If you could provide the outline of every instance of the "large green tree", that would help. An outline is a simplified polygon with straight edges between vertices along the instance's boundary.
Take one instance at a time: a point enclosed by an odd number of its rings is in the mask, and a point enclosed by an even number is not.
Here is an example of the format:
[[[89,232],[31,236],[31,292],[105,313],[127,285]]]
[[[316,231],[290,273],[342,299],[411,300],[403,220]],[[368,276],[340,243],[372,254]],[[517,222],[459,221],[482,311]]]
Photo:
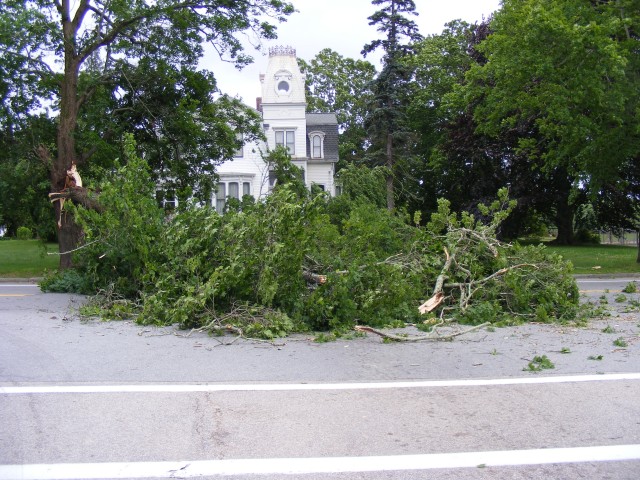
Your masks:
[[[364,127],[364,122],[371,99],[370,85],[376,74],[375,66],[367,61],[345,57],[330,49],[323,49],[313,58],[309,62],[299,59],[302,72],[306,75],[307,101],[307,112],[335,112],[338,120],[340,134],[339,139],[339,153],[342,164],[362,159],[365,151],[366,135]]]
[[[407,86],[411,78],[411,73],[403,59],[414,52],[413,43],[421,39],[417,25],[409,16],[417,16],[414,0],[373,0],[372,4],[382,8],[369,17],[369,25],[376,26],[378,31],[384,34],[384,38],[374,40],[364,46],[362,52],[365,56],[381,47],[383,53],[383,68],[371,85],[373,97],[365,123],[370,144],[368,155],[373,164],[384,164],[387,169],[387,208],[392,211],[395,207],[395,189],[397,178],[399,159],[408,142],[409,132],[406,116],[407,96]]]
[[[415,152],[421,161],[415,163],[415,177],[422,180],[415,184],[416,192],[409,204],[410,210],[434,211],[437,198],[446,197],[454,210],[478,212],[477,205],[494,197],[501,188],[508,185],[511,197],[519,202],[511,215],[500,227],[500,234],[507,237],[516,236],[537,225],[536,220],[550,205],[549,199],[553,186],[552,178],[541,174],[540,168],[533,168],[530,159],[516,150],[523,132],[510,131],[496,137],[479,131],[474,115],[475,103],[469,103],[460,108],[450,108],[446,98],[455,90],[465,85],[467,74],[473,65],[484,65],[488,59],[477,47],[491,34],[490,19],[474,24],[458,21],[450,22],[440,34],[431,35],[416,45],[416,54],[407,59],[414,71],[414,80],[411,84],[411,99],[408,110],[411,128],[416,132]]]
[[[174,66],[162,60],[151,62],[147,59],[143,59],[136,65],[125,65],[116,79],[116,84],[122,85],[118,96],[112,95],[109,128],[121,132],[132,132],[139,148],[151,168],[153,179],[167,191],[175,192],[180,199],[196,198],[204,202],[209,199],[215,178],[215,169],[221,160],[232,158],[239,145],[236,144],[237,133],[242,132],[244,141],[251,141],[262,134],[259,116],[254,110],[246,107],[238,100],[225,95],[213,97],[212,93],[216,88],[215,78],[211,72],[195,71],[187,66]]]
[[[486,63],[473,65],[467,75],[467,83],[459,88],[453,98],[452,109],[459,111],[470,106],[479,132],[496,138],[516,136],[513,153],[529,160],[529,166],[547,177],[553,186],[549,193],[553,198],[559,243],[571,243],[573,239],[573,218],[581,190],[597,191],[601,185],[618,177],[625,163],[636,157],[640,149],[638,33],[640,4],[637,0],[604,1],[560,0],[504,0],[502,9],[496,13],[491,25],[493,32],[477,49],[487,57]]]
[[[82,130],[81,119],[101,89],[108,88],[112,95],[120,95],[125,84],[113,81],[130,68],[138,67],[142,59],[150,63],[149,71],[162,62],[178,70],[196,70],[204,51],[204,44],[209,43],[217,52],[241,66],[251,61],[251,57],[243,53],[241,41],[236,35],[250,31],[258,38],[275,38],[275,28],[271,21],[281,21],[294,10],[290,3],[278,0],[249,0],[238,2],[223,0],[159,0],[155,1],[129,0],[114,2],[103,0],[7,0],[0,5],[0,45],[2,49],[0,93],[3,101],[2,128],[10,128],[17,118],[38,106],[53,106],[58,122],[55,149],[42,145],[38,154],[48,167],[52,191],[63,190],[70,165],[86,166],[95,149],[81,150],[77,140]],[[58,234],[61,252],[67,252],[75,246],[80,231],[71,218],[64,215]],[[71,256],[65,253],[61,258],[61,269],[71,265]],[[230,125],[227,138],[235,136]],[[99,98],[108,99],[110,95],[104,92]],[[60,208],[56,202],[57,217]]]
[[[415,163],[415,177],[421,180],[415,184],[415,196],[409,204],[411,210],[433,211],[436,207],[436,199],[443,197],[448,199],[456,211],[467,209],[471,202],[478,203],[486,194],[493,195],[505,184],[500,180],[496,186],[495,175],[486,168],[491,161],[490,157],[494,150],[474,135],[475,125],[468,111],[451,112],[443,107],[443,100],[456,86],[464,83],[465,75],[473,63],[479,61],[474,48],[486,36],[488,24],[473,25],[460,21],[454,21],[447,24],[441,33],[428,36],[416,45],[416,54],[405,59],[414,73],[414,79],[410,86],[410,101],[407,109],[410,128],[416,133],[414,151],[421,161]],[[449,147],[459,150],[454,153]]]

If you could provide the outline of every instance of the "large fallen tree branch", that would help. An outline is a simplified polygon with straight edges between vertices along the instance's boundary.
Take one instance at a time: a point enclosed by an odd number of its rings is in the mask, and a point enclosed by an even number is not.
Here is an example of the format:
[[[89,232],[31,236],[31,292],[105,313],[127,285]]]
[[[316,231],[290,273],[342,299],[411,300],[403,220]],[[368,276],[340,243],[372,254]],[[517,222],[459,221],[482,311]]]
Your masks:
[[[480,289],[484,284],[501,276],[513,270],[525,267],[529,267],[537,269],[538,265],[526,263],[528,264],[519,264],[503,268],[484,278],[477,280],[471,280],[467,282],[462,282],[447,284],[443,286],[446,288],[460,288],[460,299],[459,303],[461,312],[464,312],[468,307],[471,299]]]

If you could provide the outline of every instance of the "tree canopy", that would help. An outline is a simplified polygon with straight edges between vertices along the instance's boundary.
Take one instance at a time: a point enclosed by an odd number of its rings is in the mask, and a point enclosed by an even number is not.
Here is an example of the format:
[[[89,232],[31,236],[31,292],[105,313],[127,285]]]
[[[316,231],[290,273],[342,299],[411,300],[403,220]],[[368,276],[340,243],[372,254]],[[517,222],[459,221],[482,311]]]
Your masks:
[[[238,34],[250,32],[258,39],[276,37],[274,21],[282,21],[295,10],[290,3],[278,0],[251,0],[240,2],[220,0],[185,1],[159,0],[152,2],[130,0],[119,2],[96,0],[81,0],[76,3],[69,0],[8,0],[0,6],[0,42],[2,49],[0,94],[3,102],[0,123],[5,130],[11,131],[36,108],[47,108],[58,118],[56,145],[41,145],[38,151],[41,159],[48,167],[52,192],[65,188],[66,171],[74,164],[87,169],[100,141],[112,133],[105,121],[99,126],[83,123],[91,118],[114,115],[134,103],[146,112],[144,121],[152,123],[155,116],[151,108],[159,104],[144,101],[152,97],[170,104],[172,96],[178,117],[192,126],[162,123],[151,127],[158,139],[171,139],[171,129],[198,127],[193,138],[216,145],[216,153],[223,156],[237,147],[235,128],[242,128],[251,122],[234,123],[240,116],[220,117],[244,108],[237,104],[214,105],[211,96],[216,90],[211,73],[193,74],[185,82],[173,81],[171,74],[184,75],[189,71],[196,71],[206,43],[219,54],[241,66],[252,60],[245,52]],[[61,253],[73,249],[79,233],[70,217],[61,215],[60,202],[56,204],[56,214],[62,221],[58,234]],[[179,176],[183,159],[190,156],[172,146],[173,176]],[[128,76],[145,69],[145,79],[135,87]],[[154,91],[158,86],[153,80],[164,83],[173,93]],[[212,127],[205,125],[215,109],[218,122]],[[70,256],[61,255],[61,268],[70,266]],[[197,119],[187,119],[197,110],[203,110],[200,124]],[[83,143],[82,135],[86,133],[93,134]],[[123,98],[125,105],[117,105]]]
[[[619,177],[623,165],[640,152],[638,68],[638,2],[634,0],[615,2],[585,2],[577,0],[536,0],[516,1],[506,0],[491,22],[492,33],[476,49],[486,57],[486,62],[472,64],[463,84],[458,85],[448,97],[450,112],[460,112],[471,109],[477,132],[503,140],[512,137],[516,142],[511,146],[513,155],[546,178],[547,189],[555,201],[556,221],[561,242],[571,242],[573,215],[581,197],[575,192],[588,191],[597,192],[600,185]]]
[[[366,150],[365,145],[366,135],[364,129],[364,122],[371,97],[370,86],[376,72],[374,65],[364,60],[358,60],[345,57],[330,49],[324,49],[308,62],[300,59],[301,71],[306,75],[307,101],[307,112],[335,112],[338,120],[340,134],[339,143],[339,156],[342,164],[362,159]]]

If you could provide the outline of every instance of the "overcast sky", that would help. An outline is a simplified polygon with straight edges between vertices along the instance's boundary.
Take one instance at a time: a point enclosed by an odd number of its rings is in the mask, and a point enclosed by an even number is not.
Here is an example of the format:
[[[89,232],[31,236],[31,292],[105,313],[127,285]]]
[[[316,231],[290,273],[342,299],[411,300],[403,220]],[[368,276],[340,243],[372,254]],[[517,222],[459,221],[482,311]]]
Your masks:
[[[369,25],[368,17],[378,9],[368,0],[290,0],[298,11],[290,16],[286,23],[277,24],[278,39],[264,42],[265,51],[272,46],[291,46],[296,49],[298,57],[308,61],[324,48],[330,48],[343,56],[358,59],[362,58],[360,53],[364,45],[379,36],[375,28]],[[413,18],[423,36],[439,33],[443,30],[444,24],[455,19],[462,19],[471,23],[486,17],[499,8],[500,0],[415,0],[418,16]],[[208,54],[202,66],[214,72],[220,89],[224,93],[241,97],[248,105],[255,106],[255,98],[261,95],[259,79],[259,74],[266,71],[267,57],[258,52],[248,52],[255,57],[255,62],[241,71],[236,70],[232,65],[222,62],[212,53]],[[379,55],[373,57],[367,56],[367,60],[377,63]]]

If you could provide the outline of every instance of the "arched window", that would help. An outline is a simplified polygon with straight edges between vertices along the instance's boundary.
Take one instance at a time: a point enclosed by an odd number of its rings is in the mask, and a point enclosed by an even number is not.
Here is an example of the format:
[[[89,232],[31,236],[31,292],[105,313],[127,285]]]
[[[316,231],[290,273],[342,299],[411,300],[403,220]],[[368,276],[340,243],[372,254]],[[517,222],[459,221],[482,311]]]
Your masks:
[[[324,132],[312,132],[309,134],[310,142],[310,155],[312,159],[319,159],[324,158]]]

